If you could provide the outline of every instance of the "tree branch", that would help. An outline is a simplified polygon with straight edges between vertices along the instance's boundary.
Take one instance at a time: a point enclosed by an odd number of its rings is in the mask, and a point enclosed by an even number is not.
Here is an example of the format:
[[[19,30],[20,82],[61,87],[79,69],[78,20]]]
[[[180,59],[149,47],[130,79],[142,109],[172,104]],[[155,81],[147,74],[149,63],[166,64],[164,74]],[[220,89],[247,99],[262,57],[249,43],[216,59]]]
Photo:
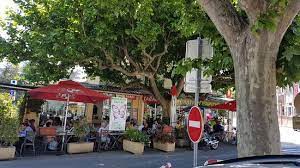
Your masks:
[[[169,42],[166,41],[164,45],[164,50],[161,52],[153,55],[153,57],[156,57],[154,58],[159,57],[165,55],[168,51]]]
[[[156,83],[154,76],[149,76],[151,77],[148,77],[150,82],[150,86],[152,89],[152,91],[157,100],[159,100],[162,104],[166,104],[166,99],[161,95]]]
[[[146,64],[145,69],[146,71],[150,65],[151,68],[153,72],[154,70],[154,73],[156,73],[160,65],[161,59],[161,57],[167,53],[168,51],[168,47],[169,45],[167,41],[164,45],[164,50],[161,52],[154,55],[153,56],[152,58],[151,55],[146,53],[145,49],[144,51],[143,49],[143,54],[149,58],[151,60]],[[152,65],[153,61],[157,58],[158,58],[157,63],[155,67],[155,69]]]
[[[140,67],[134,62],[136,61],[133,61],[133,60],[129,55],[128,51],[127,46],[123,47],[122,49],[124,52],[125,57],[127,58],[130,63],[134,66],[137,71],[140,71]]]
[[[240,0],[239,2],[239,6],[245,11],[250,21],[251,25],[256,22],[257,18],[261,15],[260,14],[265,12],[267,8],[267,4],[266,0]]]
[[[277,41],[280,43],[283,38],[284,35],[288,28],[289,27],[296,16],[300,11],[300,0],[290,0],[288,4],[288,5],[283,13],[283,14],[280,18],[278,22],[276,34]]]
[[[145,72],[133,71],[135,72],[130,72],[125,69],[119,65],[115,64],[111,54],[109,54],[106,50],[102,49],[100,50],[103,52],[104,52],[106,58],[110,63],[110,65],[106,66],[105,67],[105,68],[109,68],[120,72],[127,76],[133,77],[142,76],[148,76],[151,75]]]
[[[162,56],[159,56],[157,62],[155,69],[155,73],[158,71],[160,64]]]
[[[203,7],[206,12],[215,25],[218,30],[225,39],[228,45],[230,46],[236,42],[238,36],[244,29],[247,24],[246,23],[238,14],[236,10],[229,0],[198,0],[199,4]]]
[[[176,97],[178,97],[182,91],[183,87],[184,89],[184,85],[185,81],[184,83],[184,77],[182,77],[179,81],[176,87],[177,93]]]

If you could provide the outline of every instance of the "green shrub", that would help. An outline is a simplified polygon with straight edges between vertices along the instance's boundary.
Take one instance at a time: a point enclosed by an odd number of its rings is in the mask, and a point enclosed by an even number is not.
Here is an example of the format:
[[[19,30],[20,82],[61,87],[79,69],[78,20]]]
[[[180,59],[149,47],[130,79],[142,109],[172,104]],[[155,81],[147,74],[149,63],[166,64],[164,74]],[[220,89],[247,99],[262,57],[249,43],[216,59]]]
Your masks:
[[[13,102],[9,94],[5,93],[0,93],[0,146],[11,146],[16,142],[18,141],[18,137],[19,123],[17,110],[15,106],[14,107]]]
[[[83,120],[75,121],[74,124],[74,133],[75,137],[79,138],[79,142],[84,142],[86,136],[90,133],[90,129],[86,119],[81,119]]]
[[[135,129],[129,129],[127,130],[126,131],[124,137],[126,139],[134,142],[147,143],[149,142],[149,136],[144,133],[139,131]]]

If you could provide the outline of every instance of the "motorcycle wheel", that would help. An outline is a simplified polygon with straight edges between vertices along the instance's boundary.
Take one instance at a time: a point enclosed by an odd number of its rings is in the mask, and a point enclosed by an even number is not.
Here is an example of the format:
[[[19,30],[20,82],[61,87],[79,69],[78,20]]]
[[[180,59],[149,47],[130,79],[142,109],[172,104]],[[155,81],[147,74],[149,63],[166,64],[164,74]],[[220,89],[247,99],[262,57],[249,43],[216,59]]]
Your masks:
[[[210,147],[211,150],[216,150],[218,147],[218,143],[213,143],[215,144],[211,144]]]

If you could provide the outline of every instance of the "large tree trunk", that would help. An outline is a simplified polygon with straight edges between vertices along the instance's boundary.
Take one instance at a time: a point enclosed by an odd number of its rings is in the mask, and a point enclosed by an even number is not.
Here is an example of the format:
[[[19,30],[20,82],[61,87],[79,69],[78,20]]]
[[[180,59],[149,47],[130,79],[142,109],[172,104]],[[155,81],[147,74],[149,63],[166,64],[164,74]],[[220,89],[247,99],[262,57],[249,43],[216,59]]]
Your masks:
[[[171,100],[167,100],[163,103],[161,103],[162,108],[163,112],[163,117],[166,118],[170,118],[171,110]]]
[[[157,86],[155,77],[153,75],[152,77],[148,77],[150,82],[150,86],[154,95],[157,100],[159,100],[163,110],[163,117],[166,118],[170,118],[171,112],[171,102],[172,100],[167,98],[162,95]],[[179,96],[184,86],[184,78],[183,78],[179,80],[176,87],[177,93],[177,97]]]
[[[280,137],[278,125],[276,102],[276,68],[275,63],[281,41],[286,31],[291,24],[296,15],[300,12],[300,0],[289,0],[283,10],[277,13],[276,19],[272,21],[276,26],[272,31],[259,25],[254,36],[250,29],[263,18],[265,19],[264,14],[269,14],[269,7],[281,9],[282,3],[274,3],[264,0],[239,0],[239,6],[247,14],[247,19],[238,12],[230,0],[198,0],[200,4],[204,9],[218,30],[224,38],[230,49],[234,61],[236,86],[237,92],[238,114],[238,153],[239,157],[255,155],[276,154],[280,154]]]
[[[272,34],[266,31],[258,36],[253,36],[250,30],[238,40],[237,44],[230,48],[234,58],[235,74],[235,79],[237,95],[237,102],[238,106],[237,109],[238,153],[239,157],[258,155],[280,154],[280,137],[277,114],[276,101],[276,65],[275,65],[279,44],[272,38]]]

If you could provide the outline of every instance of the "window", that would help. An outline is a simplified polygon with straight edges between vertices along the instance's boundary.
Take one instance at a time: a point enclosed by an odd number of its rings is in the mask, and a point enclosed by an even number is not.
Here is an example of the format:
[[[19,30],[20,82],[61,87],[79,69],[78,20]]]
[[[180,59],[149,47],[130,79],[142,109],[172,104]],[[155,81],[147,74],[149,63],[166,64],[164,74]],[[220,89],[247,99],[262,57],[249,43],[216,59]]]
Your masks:
[[[293,107],[289,106],[287,108],[287,116],[292,116],[292,108]]]

